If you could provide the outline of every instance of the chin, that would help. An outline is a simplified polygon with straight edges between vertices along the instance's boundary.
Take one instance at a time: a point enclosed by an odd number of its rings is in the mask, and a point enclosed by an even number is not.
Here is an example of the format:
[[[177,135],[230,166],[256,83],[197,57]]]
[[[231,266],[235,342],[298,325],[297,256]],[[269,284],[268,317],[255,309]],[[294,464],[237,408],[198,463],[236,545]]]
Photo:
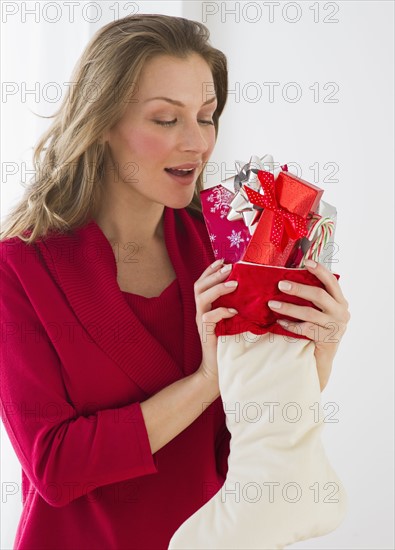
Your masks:
[[[169,205],[170,208],[177,209],[182,209],[188,207],[191,203],[191,201],[187,201],[181,204],[179,203],[177,204]]]
[[[178,199],[174,198],[173,200],[167,200],[165,203],[166,206],[170,208],[176,209],[180,209],[185,208],[190,205],[191,202],[193,198],[193,192],[191,196],[184,199],[180,198]]]

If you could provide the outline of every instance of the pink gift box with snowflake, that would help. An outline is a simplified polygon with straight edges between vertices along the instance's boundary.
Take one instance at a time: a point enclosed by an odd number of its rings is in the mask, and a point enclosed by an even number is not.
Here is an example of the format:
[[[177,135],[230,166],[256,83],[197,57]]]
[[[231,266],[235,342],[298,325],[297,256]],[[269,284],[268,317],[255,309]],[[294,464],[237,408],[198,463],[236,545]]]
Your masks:
[[[230,204],[236,195],[220,184],[205,190],[201,191],[200,196],[204,218],[213,250],[216,259],[225,258],[225,263],[235,263],[241,259],[251,239],[250,231],[243,220],[228,220],[227,216],[231,208]]]

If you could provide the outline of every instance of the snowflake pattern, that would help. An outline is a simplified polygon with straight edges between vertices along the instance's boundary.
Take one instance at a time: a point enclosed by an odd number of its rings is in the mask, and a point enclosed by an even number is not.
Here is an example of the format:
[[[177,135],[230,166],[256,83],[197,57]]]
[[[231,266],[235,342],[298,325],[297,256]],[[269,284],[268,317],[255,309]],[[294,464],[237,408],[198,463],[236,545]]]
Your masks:
[[[238,248],[241,243],[246,241],[241,237],[241,231],[237,232],[234,230],[232,230],[232,232],[230,236],[227,236],[227,237],[230,241],[230,247],[235,246]]]
[[[218,186],[214,188],[212,193],[207,197],[207,201],[214,204],[210,211],[211,213],[215,213],[219,212],[220,218],[224,218],[228,214],[230,207],[230,203],[234,196],[232,193],[222,186]]]

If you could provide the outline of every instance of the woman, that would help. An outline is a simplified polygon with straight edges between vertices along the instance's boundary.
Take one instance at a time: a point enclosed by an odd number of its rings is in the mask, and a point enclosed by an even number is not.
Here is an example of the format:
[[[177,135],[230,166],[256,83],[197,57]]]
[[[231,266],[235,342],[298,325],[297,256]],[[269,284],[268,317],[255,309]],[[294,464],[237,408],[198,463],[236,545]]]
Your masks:
[[[176,529],[219,490],[226,476],[229,441],[218,385],[215,331],[204,328],[236,314],[224,308],[211,309],[212,301],[236,288],[222,284],[228,275],[214,259],[200,208],[203,169],[212,152],[218,132],[218,121],[226,102],[227,68],[225,55],[208,45],[208,30],[200,23],[162,15],[136,15],[116,21],[99,30],[86,48],[72,78],[74,85],[34,153],[37,177],[21,202],[11,213],[1,235],[2,301],[5,331],[1,370],[2,419],[22,467],[23,507],[14,548],[165,549]],[[321,373],[327,380],[330,359],[327,352]]]

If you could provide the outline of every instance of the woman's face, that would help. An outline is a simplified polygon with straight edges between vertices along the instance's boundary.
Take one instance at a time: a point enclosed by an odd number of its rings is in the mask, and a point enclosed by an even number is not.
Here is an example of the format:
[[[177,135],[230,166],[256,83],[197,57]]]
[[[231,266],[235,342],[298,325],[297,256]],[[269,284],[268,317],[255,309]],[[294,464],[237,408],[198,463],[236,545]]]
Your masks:
[[[217,105],[212,74],[208,65],[198,54],[191,54],[187,59],[181,59],[163,55],[153,58],[145,66],[127,109],[121,120],[105,134],[115,166],[111,173],[106,175],[106,185],[121,185],[133,199],[139,198],[138,204],[144,205],[146,199],[174,208],[182,208],[188,205],[192,200],[197,178],[211,154],[215,144],[215,129],[212,118]],[[189,170],[177,171],[176,168]],[[161,97],[168,99],[153,99]],[[119,177],[113,177],[118,173]]]

